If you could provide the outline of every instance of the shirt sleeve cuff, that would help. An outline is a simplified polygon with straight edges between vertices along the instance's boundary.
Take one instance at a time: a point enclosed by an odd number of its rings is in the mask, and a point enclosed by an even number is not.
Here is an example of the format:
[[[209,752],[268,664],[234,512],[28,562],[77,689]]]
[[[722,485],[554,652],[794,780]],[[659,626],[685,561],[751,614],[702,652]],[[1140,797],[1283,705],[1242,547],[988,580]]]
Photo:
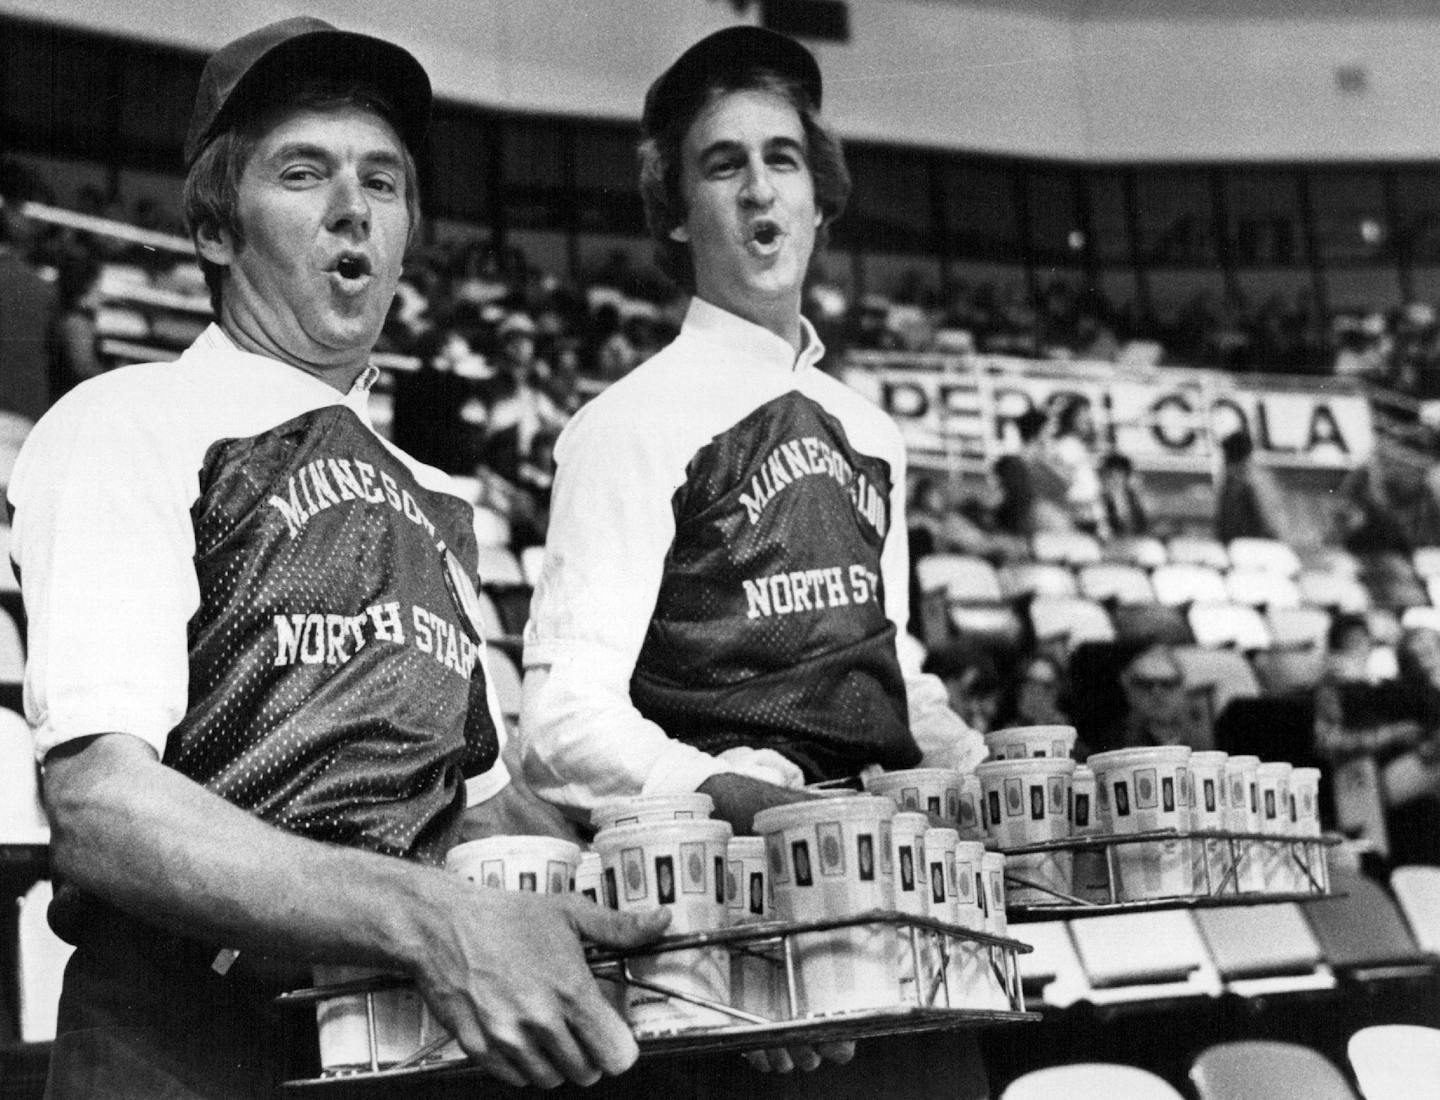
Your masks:
[[[483,774],[466,779],[466,804],[467,808],[483,803],[496,795],[510,783],[510,775],[504,761],[497,758],[495,764]]]
[[[727,773],[733,770],[718,758],[679,742],[672,741],[652,767],[640,792],[645,795],[657,795],[694,792],[713,775]]]

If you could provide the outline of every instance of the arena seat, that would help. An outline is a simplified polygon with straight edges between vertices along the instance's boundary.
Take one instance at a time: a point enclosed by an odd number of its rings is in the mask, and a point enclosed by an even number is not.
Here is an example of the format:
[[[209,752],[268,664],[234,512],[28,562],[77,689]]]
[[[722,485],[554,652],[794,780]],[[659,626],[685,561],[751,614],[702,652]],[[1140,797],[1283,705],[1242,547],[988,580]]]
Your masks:
[[[1350,867],[1332,866],[1331,875],[1332,896],[1310,901],[1301,908],[1332,971],[1350,980],[1363,984],[1399,979],[1433,977],[1437,960],[1420,949],[1389,893],[1378,883]]]
[[[519,718],[522,699],[522,679],[520,669],[510,655],[492,646],[487,648],[486,665],[488,675],[497,697],[502,715],[513,730]]]
[[[1066,650],[1071,650],[1086,642],[1108,642],[1114,640],[1114,626],[1104,608],[1098,603],[1079,597],[1038,597],[1030,603],[1029,616],[1037,643],[1063,638]]]
[[[1017,600],[1032,596],[1060,596],[1069,597],[1077,595],[1076,578],[1070,569],[1058,563],[1034,562],[1004,563],[996,570],[1003,598]]]
[[[1383,608],[1371,608],[1365,611],[1366,624],[1376,645],[1383,646],[1393,646],[1399,639],[1401,631],[1399,616],[1393,611]]]
[[[1359,580],[1357,575],[1343,573],[1338,571],[1305,569],[1295,580],[1302,602],[1309,605],[1350,613],[1365,612],[1371,605],[1370,593]]]
[[[1198,563],[1182,562],[1173,562],[1155,569],[1150,579],[1158,602],[1174,606],[1180,606],[1196,602],[1226,602],[1228,597],[1222,573],[1212,566]]]
[[[1228,552],[1223,544],[1215,539],[1196,536],[1178,536],[1168,540],[1167,549],[1170,563],[1202,565],[1222,572],[1230,567],[1231,563]]]
[[[1421,948],[1440,956],[1440,866],[1418,865],[1399,866],[1391,872],[1390,887],[1412,933]]]
[[[1369,592],[1373,605],[1398,611],[1406,607],[1430,605],[1429,595],[1407,557],[1398,553],[1363,555],[1360,580]]]
[[[1102,562],[1081,567],[1077,577],[1079,592],[1085,598],[1109,605],[1116,606],[1132,604],[1152,604],[1155,600],[1155,594],[1148,575],[1142,567],[1109,562]]]
[[[1026,626],[1020,613],[1010,604],[1002,601],[990,602],[961,602],[951,602],[946,612],[950,625],[961,640],[971,642],[993,653],[1009,656],[1019,653],[1025,641]]]
[[[1075,948],[1067,921],[1059,920],[1027,923],[1023,930],[1024,941],[1032,946],[1032,952],[1019,955],[1017,961],[1023,989],[1028,1000],[1038,999],[1054,1008],[1065,1008],[1088,996],[1090,988]]]
[[[1347,1044],[1347,1057],[1365,1100],[1412,1100],[1423,1095],[1432,1095],[1435,1084],[1440,1081],[1440,1029],[1412,1024],[1380,1024],[1362,1028],[1351,1036]]]
[[[1344,1074],[1320,1052],[1295,1043],[1266,1040],[1236,1040],[1210,1046],[1197,1057],[1190,1071],[1190,1078],[1200,1100],[1252,1100],[1258,1096],[1269,1100],[1356,1100],[1356,1096]]]
[[[1260,686],[1252,666],[1242,653],[1232,649],[1218,649],[1197,644],[1174,647],[1172,651],[1187,687],[1208,689],[1213,717],[1218,721],[1232,702],[1239,699],[1254,699],[1260,696]]]
[[[1039,531],[1031,537],[1032,553],[1036,561],[1062,564],[1073,567],[1100,561],[1102,557],[1100,542],[1094,536],[1078,531]]]
[[[474,535],[480,547],[507,547],[511,539],[511,527],[508,519],[490,508],[477,505],[474,509],[473,524]]]
[[[1327,652],[1327,637],[1332,617],[1323,609],[1312,607],[1269,608],[1264,617],[1272,642],[1270,650],[1252,655],[1252,660],[1257,674],[1268,694],[1313,689],[1324,675]]]
[[[39,777],[30,729],[25,719],[16,711],[0,708],[0,844],[49,844],[49,829],[39,792]]]
[[[1399,619],[1402,630],[1425,628],[1440,630],[1440,607],[1430,606],[1414,606],[1402,609]]]
[[[1122,564],[1135,565],[1147,570],[1166,564],[1170,559],[1164,543],[1158,538],[1147,536],[1136,536],[1112,539],[1102,544],[1102,560]]]
[[[48,924],[47,911],[54,894],[50,881],[42,880],[33,885],[20,899],[16,956],[20,1039],[27,1043],[46,1042],[54,1039],[63,972],[74,947],[60,939]]]
[[[1352,577],[1358,576],[1360,564],[1354,554],[1342,547],[1333,545],[1312,545],[1298,549],[1297,553],[1302,565],[1302,571],[1330,572]]]
[[[524,577],[520,564],[514,553],[504,546],[482,545],[477,548],[477,569],[482,585],[487,586],[524,585]]]
[[[1189,606],[1187,618],[1197,645],[1209,648],[1233,647],[1243,651],[1263,650],[1269,648],[1271,639],[1263,619],[1255,608],[1235,603],[1223,602],[1197,601]]]
[[[1303,601],[1299,588],[1291,578],[1276,573],[1250,567],[1235,566],[1224,578],[1230,602],[1257,608],[1291,608],[1300,606]]]
[[[1069,928],[1090,989],[1085,999],[1098,1006],[1112,1007],[1142,1002],[1173,1001],[1219,996],[1219,981],[1207,955],[1205,946],[1188,911],[1173,910],[1074,917]]]
[[[1184,613],[1180,608],[1155,602],[1120,604],[1110,610],[1117,641],[1143,645],[1155,644],[1184,645],[1194,644],[1194,637]]]
[[[519,556],[524,583],[532,589],[538,584],[543,567],[545,554],[544,547],[539,545],[532,545],[523,548]]]
[[[951,600],[977,601],[1001,601],[1004,597],[995,568],[991,563],[977,556],[947,553],[938,553],[919,558],[915,564],[917,579],[922,592],[945,591]]]
[[[1331,992],[1336,985],[1333,974],[1325,963],[1320,946],[1301,913],[1299,904],[1291,902],[1249,906],[1196,909],[1194,919],[1226,991],[1245,998],[1271,997],[1278,994]]]
[[[1031,1071],[1015,1079],[1001,1094],[1000,1100],[1128,1100],[1184,1100],[1182,1095],[1160,1076],[1142,1068],[1110,1063],[1075,1063]]]
[[[1239,537],[1231,540],[1227,546],[1232,568],[1247,569],[1256,569],[1292,578],[1301,571],[1301,563],[1295,551],[1287,544],[1277,539],[1250,537]]]
[[[1417,548],[1412,552],[1411,563],[1417,574],[1426,579],[1440,577],[1440,546],[1426,546]]]

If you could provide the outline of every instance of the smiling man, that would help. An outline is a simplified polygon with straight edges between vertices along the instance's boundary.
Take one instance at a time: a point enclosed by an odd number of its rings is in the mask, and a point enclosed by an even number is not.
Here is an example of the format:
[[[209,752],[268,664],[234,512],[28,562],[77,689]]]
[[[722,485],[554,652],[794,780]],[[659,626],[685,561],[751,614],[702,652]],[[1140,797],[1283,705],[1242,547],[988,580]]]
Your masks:
[[[480,889],[437,868],[451,844],[501,821],[535,823],[498,761],[501,729],[474,620],[472,510],[443,476],[382,441],[369,422],[370,359],[419,216],[414,153],[425,132],[431,88],[422,67],[400,47],[297,17],[232,41],[206,63],[187,145],[186,211],[218,319],[176,362],[127,367],[77,387],[34,428],[11,479],[12,548],[30,621],[25,700],[43,769],[57,891],[50,922],[77,947],[65,974],[49,1097],[269,1097],[285,1074],[287,1043],[313,1061],[316,1036],[282,1028],[270,1005],[277,992],[305,983],[311,962],[367,964],[411,976],[433,1011],[481,1066],[512,1084],[591,1083],[634,1062],[637,1045],[585,967],[579,935],[620,945],[654,938],[665,919],[612,913],[563,898]]]

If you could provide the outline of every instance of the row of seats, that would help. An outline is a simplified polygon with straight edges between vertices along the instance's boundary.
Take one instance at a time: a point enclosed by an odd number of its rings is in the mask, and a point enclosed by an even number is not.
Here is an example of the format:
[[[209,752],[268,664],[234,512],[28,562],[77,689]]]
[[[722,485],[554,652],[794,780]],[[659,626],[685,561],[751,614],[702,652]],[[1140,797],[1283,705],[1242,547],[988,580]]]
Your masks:
[[[1200,1100],[1358,1100],[1349,1078],[1322,1053],[1296,1043],[1261,1040],[1238,1040],[1217,1044],[1199,1053],[1189,1070],[1189,1081]],[[1414,1025],[1388,1024],[1359,1028],[1346,1044],[1346,1060],[1364,1100],[1409,1100],[1436,1095],[1440,1075],[1440,1029]],[[1139,1067],[1109,1063],[1079,1063],[1031,1071],[1010,1083],[1000,1100],[1184,1100],[1184,1095],[1161,1076]]]

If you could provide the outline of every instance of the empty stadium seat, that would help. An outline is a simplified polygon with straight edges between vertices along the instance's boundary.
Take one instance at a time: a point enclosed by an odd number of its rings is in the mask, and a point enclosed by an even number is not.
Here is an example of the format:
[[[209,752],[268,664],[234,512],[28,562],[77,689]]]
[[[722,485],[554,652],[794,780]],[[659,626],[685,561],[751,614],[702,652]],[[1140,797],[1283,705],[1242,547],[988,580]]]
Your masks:
[[[1212,538],[1189,536],[1178,536],[1168,540],[1167,549],[1170,563],[1203,565],[1218,571],[1223,571],[1229,568],[1231,564],[1228,552],[1223,544]]]
[[[1005,599],[1020,599],[1034,595],[1053,596],[1077,596],[1076,577],[1066,565],[1050,562],[1019,562],[1002,564],[997,571],[1001,592]]]
[[[48,844],[49,829],[40,798],[38,772],[30,729],[22,715],[7,709],[0,709],[0,844]]]
[[[1362,613],[1371,607],[1370,593],[1355,575],[1329,570],[1306,570],[1301,572],[1295,582],[1304,604],[1350,613]]]
[[[1275,903],[1258,905],[1196,909],[1194,918],[1219,977],[1228,991],[1244,997],[1272,996],[1276,994],[1327,991],[1335,988],[1335,977],[1325,964],[1320,947],[1296,903]]]
[[[1297,552],[1302,565],[1302,571],[1330,572],[1353,577],[1358,576],[1360,564],[1354,554],[1342,547],[1331,545],[1301,547]]]
[[[474,509],[473,529],[478,545],[482,547],[504,547],[509,545],[512,536],[510,524],[507,518],[487,507],[477,505]]]
[[[1199,563],[1174,562],[1154,569],[1150,579],[1158,602],[1176,606],[1197,602],[1224,602],[1229,599],[1222,573],[1214,567]]]
[[[1382,886],[1355,870],[1338,865],[1331,869],[1332,896],[1309,902],[1301,908],[1329,965],[1337,973],[1363,983],[1392,979],[1428,976],[1434,973],[1435,959],[1421,950],[1393,899]]]
[[[33,885],[20,900],[20,911],[18,920],[17,977],[20,1039],[25,1042],[46,1042],[54,1039],[61,986],[65,965],[75,948],[62,940],[51,930],[47,918],[48,906],[54,895],[50,881],[41,880]]]
[[[1440,547],[1434,546],[1427,546],[1415,549],[1412,554],[1411,559],[1412,566],[1421,577],[1426,578],[1440,577]]]
[[[1065,1008],[1088,996],[1090,988],[1080,962],[1066,921],[1041,921],[1026,924],[1023,930],[1024,941],[1033,947],[1032,952],[1020,954],[1017,959],[1023,989],[1028,1000],[1038,999],[1052,1007]]]
[[[1301,562],[1293,549],[1285,543],[1275,539],[1248,537],[1240,537],[1230,541],[1227,548],[1232,568],[1245,569],[1257,569],[1292,578],[1301,571]]]
[[[1252,567],[1233,567],[1224,579],[1230,602],[1258,608],[1299,607],[1303,601],[1295,581],[1286,576]]]
[[[1230,649],[1218,649],[1197,645],[1174,647],[1172,651],[1188,689],[1204,688],[1209,692],[1213,716],[1218,719],[1222,716],[1227,706],[1234,700],[1255,698],[1260,695],[1260,687],[1252,666],[1240,652]]]
[[[1037,561],[1064,564],[1072,567],[1100,561],[1102,557],[1101,545],[1095,537],[1080,531],[1041,531],[1032,536],[1031,547],[1033,555]]]
[[[1077,577],[1079,594],[1094,601],[1117,605],[1154,603],[1155,595],[1149,577],[1143,568],[1136,565],[1102,562],[1081,567]]]
[[[1327,653],[1327,637],[1331,619],[1329,613],[1317,607],[1269,608],[1264,617],[1272,642],[1269,651],[1253,655],[1254,668],[1268,693],[1313,689],[1319,682],[1325,671]]]
[[[973,603],[969,602],[956,602],[949,605],[946,613],[950,624],[959,639],[976,644],[990,651],[1007,654],[1019,653],[1025,639],[1025,624],[1019,612],[1010,603],[1000,602]]]
[[[488,593],[482,589],[476,592],[480,631],[483,637],[488,640],[503,638],[509,633],[506,628],[497,606]]]
[[[492,646],[487,648],[486,667],[489,680],[495,691],[502,715],[513,728],[519,717],[522,699],[522,681],[520,669],[508,654]]]
[[[1067,650],[1086,642],[1106,642],[1114,640],[1114,626],[1104,608],[1097,603],[1078,597],[1036,597],[1028,608],[1035,639],[1040,642],[1051,641],[1063,638]]]
[[[983,558],[969,555],[938,553],[920,558],[915,565],[918,582],[922,592],[945,591],[951,600],[984,601],[998,601],[1004,598],[995,567]]]
[[[1139,536],[1112,539],[1102,545],[1102,560],[1125,564],[1132,564],[1148,570],[1167,563],[1170,559],[1164,543],[1156,537]]]
[[[1344,1074],[1318,1051],[1294,1043],[1263,1040],[1240,1040],[1222,1043],[1208,1048],[1197,1057],[1190,1071],[1190,1077],[1200,1100],[1254,1100],[1260,1096],[1270,1100],[1356,1100],[1355,1094]]]
[[[1110,610],[1117,641],[1144,645],[1158,643],[1170,645],[1193,645],[1194,638],[1183,610],[1178,607],[1153,602],[1143,603],[1119,604]]]
[[[1347,1044],[1347,1056],[1364,1100],[1416,1100],[1420,1096],[1434,1095],[1435,1084],[1440,1081],[1440,1030],[1412,1024],[1382,1024],[1363,1028],[1352,1035]]]
[[[1390,875],[1390,886],[1411,931],[1420,948],[1440,956],[1440,867],[1428,865],[1410,865],[1395,868]]]
[[[543,567],[545,553],[543,546],[533,545],[523,548],[520,554],[520,562],[524,583],[533,589],[538,583]]]
[[[1176,1000],[1219,995],[1219,982],[1189,911],[1173,910],[1076,917],[1069,924],[1079,960],[1091,989],[1086,998],[1094,1004],[1110,1006],[1147,1001]]]
[[[477,548],[477,570],[482,584],[486,586],[524,585],[524,577],[520,564],[514,553],[504,546],[482,545]]]
[[[1440,607],[1430,606],[1415,606],[1405,608],[1401,611],[1399,619],[1402,630],[1425,628],[1440,630]]]
[[[1142,1068],[1108,1063],[1076,1063],[1031,1071],[1014,1080],[1002,1093],[1000,1100],[1122,1100],[1184,1100],[1181,1094],[1161,1077]]]
[[[1244,651],[1263,650],[1270,646],[1270,637],[1263,618],[1255,608],[1232,602],[1194,602],[1188,609],[1187,618],[1197,645],[1209,648],[1233,647]]]

